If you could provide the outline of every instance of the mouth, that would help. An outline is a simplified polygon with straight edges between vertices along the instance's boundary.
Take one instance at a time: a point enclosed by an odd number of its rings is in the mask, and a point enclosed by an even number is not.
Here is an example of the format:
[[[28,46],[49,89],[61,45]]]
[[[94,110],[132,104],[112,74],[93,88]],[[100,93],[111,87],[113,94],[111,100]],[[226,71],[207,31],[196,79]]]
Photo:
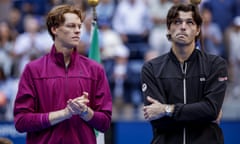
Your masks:
[[[178,34],[177,33],[176,38],[180,40],[181,38],[183,40],[187,38],[189,36],[186,34]]]
[[[181,36],[187,37],[188,35],[184,33],[181,33],[176,35],[181,37],[183,37]]]
[[[76,40],[79,41],[80,39],[80,38],[76,36],[77,37],[72,37],[72,38],[75,42]]]

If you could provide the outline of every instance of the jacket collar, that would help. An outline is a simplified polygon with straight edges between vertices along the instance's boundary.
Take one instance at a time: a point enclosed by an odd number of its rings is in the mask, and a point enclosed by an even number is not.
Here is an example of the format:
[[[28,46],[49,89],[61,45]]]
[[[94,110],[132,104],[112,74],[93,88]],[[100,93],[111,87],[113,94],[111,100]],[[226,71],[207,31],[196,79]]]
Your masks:
[[[50,52],[51,58],[53,59],[54,63],[55,63],[60,66],[65,67],[64,57],[62,53],[58,52],[57,51],[55,46],[53,43],[53,45]],[[72,53],[70,58],[70,62],[68,67],[69,67],[74,63],[77,53],[77,51],[75,47]]]
[[[199,52],[199,50],[195,48],[191,55],[190,56],[185,62],[194,61],[198,52]],[[169,52],[169,57],[175,62],[179,63],[179,62],[176,56],[173,52],[171,48],[170,54]]]

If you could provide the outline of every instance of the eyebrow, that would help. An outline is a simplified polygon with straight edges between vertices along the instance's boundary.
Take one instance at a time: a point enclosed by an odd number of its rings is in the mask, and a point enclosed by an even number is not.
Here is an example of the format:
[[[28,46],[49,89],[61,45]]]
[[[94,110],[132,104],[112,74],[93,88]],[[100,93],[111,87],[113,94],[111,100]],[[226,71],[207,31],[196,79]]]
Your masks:
[[[194,20],[193,18],[187,18],[185,19],[178,17],[174,19],[177,20],[183,20],[184,21],[191,20],[195,21]]]

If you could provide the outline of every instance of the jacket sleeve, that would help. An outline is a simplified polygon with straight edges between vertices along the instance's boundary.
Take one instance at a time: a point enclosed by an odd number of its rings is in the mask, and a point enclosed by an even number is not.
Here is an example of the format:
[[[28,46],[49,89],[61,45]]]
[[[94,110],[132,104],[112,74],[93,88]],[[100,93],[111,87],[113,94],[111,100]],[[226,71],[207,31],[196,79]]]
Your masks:
[[[164,92],[163,87],[160,82],[157,83],[153,68],[151,64],[152,63],[145,63],[142,68],[141,75],[142,93],[143,93],[144,101],[144,105],[148,105],[150,104],[146,99],[147,96],[150,96],[155,99],[162,103],[166,104],[167,101],[165,96],[167,95]],[[172,118],[166,116],[155,120],[153,120],[150,122],[153,128],[153,129],[158,128],[160,128],[166,130],[174,129],[175,125],[174,126],[175,122]]]
[[[209,62],[211,63],[210,68],[210,72],[208,76],[207,75],[206,83],[204,89],[202,98],[199,102],[188,104],[176,104],[175,106],[175,110],[173,116],[174,119],[178,121],[193,121],[210,122],[216,120],[217,117],[222,107],[223,102],[227,85],[228,74],[227,73],[227,65],[225,61],[219,57],[214,60],[215,61]]]
[[[36,109],[36,101],[34,89],[33,80],[31,76],[31,74],[29,66],[27,65],[20,79],[17,95],[15,100],[14,109],[14,121],[16,129],[20,132],[24,132],[37,131],[45,128],[50,126],[49,120],[48,117],[48,113],[37,113]]]
[[[102,132],[103,132],[107,131],[110,127],[111,123],[112,107],[112,98],[108,82],[104,69],[100,69],[98,73],[96,87],[93,92],[94,98],[93,108],[94,112],[93,118],[89,121],[88,122],[92,127]]]
[[[145,63],[142,68],[141,75],[141,79],[142,91],[144,99],[144,105],[149,105],[149,102],[146,101],[146,97],[149,96],[150,96],[155,99],[162,103],[166,103],[166,99],[164,93],[163,89],[162,91],[162,87],[159,82],[158,84],[154,75],[152,67],[150,63]]]

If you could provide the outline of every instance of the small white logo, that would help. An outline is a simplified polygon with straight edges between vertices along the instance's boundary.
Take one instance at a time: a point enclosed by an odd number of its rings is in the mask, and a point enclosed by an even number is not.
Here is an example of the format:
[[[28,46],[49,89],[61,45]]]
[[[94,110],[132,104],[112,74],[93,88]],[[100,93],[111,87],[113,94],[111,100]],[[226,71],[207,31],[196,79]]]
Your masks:
[[[218,80],[220,82],[228,80],[228,77],[219,77]]]
[[[205,77],[201,77],[200,79],[201,83],[202,81],[206,81]]]
[[[142,85],[142,92],[145,92],[147,89],[147,85],[148,84],[144,83]]]

